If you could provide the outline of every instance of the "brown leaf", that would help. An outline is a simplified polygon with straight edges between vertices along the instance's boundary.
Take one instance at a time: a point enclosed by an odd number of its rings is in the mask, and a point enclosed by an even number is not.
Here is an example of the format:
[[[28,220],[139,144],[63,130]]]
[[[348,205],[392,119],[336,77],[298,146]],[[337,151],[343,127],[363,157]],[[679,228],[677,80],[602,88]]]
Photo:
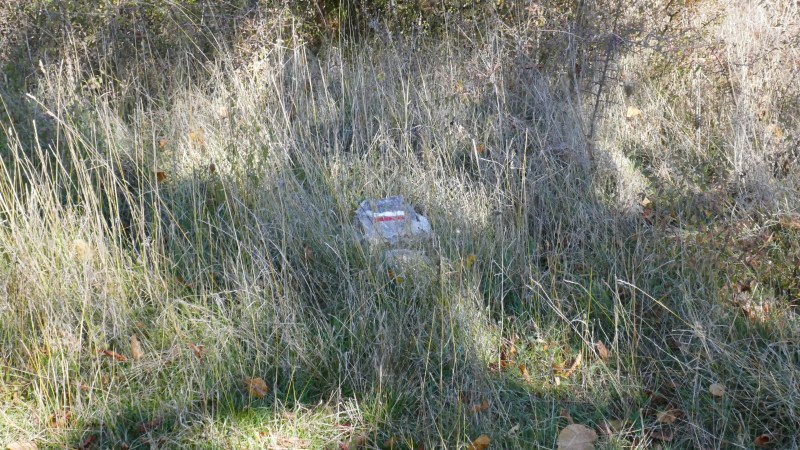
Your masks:
[[[476,414],[485,411],[489,409],[490,405],[488,400],[484,399],[480,404],[474,405],[471,407],[469,411],[474,414]]]
[[[768,447],[773,444],[773,441],[770,435],[764,434],[759,436],[753,442],[755,446],[760,448],[764,448]]]
[[[725,386],[719,383],[714,383],[709,386],[709,391],[713,396],[718,397],[722,397],[724,396],[726,391]]]
[[[578,353],[577,357],[573,363],[563,374],[564,377],[567,378],[571,377],[574,372],[580,365],[582,361],[582,353]]]
[[[661,411],[657,413],[656,422],[663,424],[670,424],[674,423],[681,414],[681,410],[669,409],[671,410]]]
[[[277,438],[276,444],[267,445],[267,449],[272,450],[297,450],[310,448],[310,445],[308,441],[299,438],[299,437],[294,436],[292,437],[281,437]]]
[[[71,411],[67,410],[62,410],[52,414],[48,420],[48,426],[51,428],[64,428],[69,425],[72,420],[72,415]]]
[[[114,352],[110,350],[102,350],[100,353],[104,356],[110,357],[117,361],[122,362],[127,362],[128,358],[124,355]]]
[[[77,447],[80,450],[87,450],[93,447],[98,438],[97,434],[93,434],[89,436]]]
[[[137,430],[141,433],[146,433],[151,431],[159,427],[163,422],[163,418],[157,417],[152,420],[140,423],[137,427]]]
[[[467,448],[469,450],[484,450],[489,448],[491,442],[489,437],[484,434],[475,439]]]
[[[597,349],[598,355],[601,359],[605,361],[609,359],[610,355],[609,351],[602,341],[597,341],[595,345]]]
[[[198,345],[193,343],[189,343],[189,347],[193,352],[196,357],[202,361],[203,359],[203,354],[205,346],[203,345]]]
[[[156,171],[156,179],[158,183],[164,182],[167,178],[167,176],[165,172],[163,171]]]
[[[673,434],[671,430],[667,429],[657,430],[651,431],[650,436],[651,439],[665,442],[669,442],[673,440]]]
[[[526,382],[530,382],[531,378],[529,373],[525,365],[520,363],[519,368],[520,372],[523,378]]]
[[[12,442],[6,445],[6,450],[37,450],[37,445],[32,442],[24,442],[21,441],[17,442]]]
[[[625,116],[628,119],[632,119],[637,117],[641,115],[643,111],[635,107],[631,106],[627,108]]]
[[[785,134],[783,130],[779,125],[775,124],[771,124],[767,126],[767,131],[773,136],[779,140],[784,137]]]
[[[501,348],[499,365],[501,369],[505,369],[509,368],[514,361],[518,353],[518,351],[515,345],[515,339],[508,340]]]
[[[594,448],[594,443],[597,439],[597,433],[592,429],[581,424],[570,424],[559,432],[557,443],[559,450],[590,450]]]
[[[669,405],[669,400],[665,397],[659,393],[645,388],[645,392],[649,397],[650,402],[654,405]]]
[[[136,335],[131,335],[130,340],[131,354],[133,359],[137,361],[144,357],[144,353],[141,347],[141,345]]]
[[[261,398],[265,396],[268,391],[268,387],[265,381],[261,378],[245,378],[245,382],[247,386],[249,394],[257,398]]]

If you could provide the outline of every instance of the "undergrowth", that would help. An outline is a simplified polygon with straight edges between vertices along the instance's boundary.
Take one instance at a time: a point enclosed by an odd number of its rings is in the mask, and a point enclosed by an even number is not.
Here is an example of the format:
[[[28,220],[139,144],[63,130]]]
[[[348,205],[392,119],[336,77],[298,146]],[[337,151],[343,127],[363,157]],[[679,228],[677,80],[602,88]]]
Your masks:
[[[544,10],[536,3],[499,9],[478,23],[437,10],[436,27],[405,35],[378,21],[356,39],[312,39],[292,8],[273,15],[251,11],[229,24],[233,39],[214,43],[198,21],[184,33],[204,37],[209,49],[184,47],[137,62],[136,45],[111,58],[93,47],[116,36],[68,34],[70,44],[23,76],[8,67],[2,106],[0,210],[0,444],[32,443],[41,448],[462,448],[486,434],[493,448],[554,448],[567,424],[581,424],[597,432],[596,448],[798,448],[798,324],[798,170],[797,7],[784,2],[703,2],[615,4]],[[352,216],[361,200],[401,194],[430,219],[435,236],[428,249],[433,273],[400,279],[387,272],[381,252],[362,242]],[[146,20],[169,20],[166,5]],[[73,10],[78,25],[93,23]],[[324,14],[344,14],[328,4]]]

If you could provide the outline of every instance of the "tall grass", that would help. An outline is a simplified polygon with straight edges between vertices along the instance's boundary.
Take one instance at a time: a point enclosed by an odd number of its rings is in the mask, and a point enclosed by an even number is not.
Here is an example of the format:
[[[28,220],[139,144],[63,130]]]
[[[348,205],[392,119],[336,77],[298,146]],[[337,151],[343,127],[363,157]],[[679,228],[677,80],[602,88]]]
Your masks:
[[[723,67],[689,58],[675,62],[645,49],[620,56],[619,69],[627,84],[606,82],[603,115],[593,115],[591,93],[576,92],[574,75],[536,68],[529,49],[542,31],[524,20],[516,29],[491,24],[472,40],[457,36],[434,42],[396,37],[352,44],[330,43],[315,54],[284,27],[261,30],[261,48],[246,59],[224,56],[200,66],[178,65],[163,75],[164,96],[97,75],[88,80],[78,54],[56,64],[42,64],[39,86],[28,98],[37,111],[33,146],[20,133],[28,124],[8,124],[0,188],[0,261],[1,443],[31,441],[42,447],[334,448],[341,443],[349,447],[457,448],[486,433],[495,448],[555,448],[558,432],[571,420],[602,431],[598,447],[748,448],[763,434],[778,448],[796,448],[798,367],[796,169],[790,150],[798,135],[791,84],[798,71],[781,60],[759,60],[746,70],[740,61],[791,34],[791,6],[733,2],[725,7],[706,5],[724,18],[703,27],[706,58],[721,58]],[[433,282],[392,279],[379,252],[360,242],[352,215],[361,199],[402,194],[430,218],[436,237],[427,250],[435,262]],[[248,378],[264,378],[270,390],[263,398],[247,390]],[[750,23],[758,39],[743,38],[740,21],[746,16],[760,19]],[[587,120],[597,119],[597,141],[586,142]],[[708,391],[715,383],[726,387],[722,397]],[[794,47],[783,46],[785,58],[797,57]],[[769,28],[780,18],[785,34]],[[642,112],[626,119],[628,105]],[[658,419],[673,410],[677,421]]]

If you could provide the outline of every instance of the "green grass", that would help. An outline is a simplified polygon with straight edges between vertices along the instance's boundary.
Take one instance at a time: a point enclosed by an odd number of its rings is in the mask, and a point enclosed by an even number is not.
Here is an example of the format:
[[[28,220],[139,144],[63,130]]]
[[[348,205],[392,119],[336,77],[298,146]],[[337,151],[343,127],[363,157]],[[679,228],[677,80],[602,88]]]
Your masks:
[[[798,172],[787,153],[800,134],[785,88],[796,74],[789,65],[759,59],[752,76],[739,70],[740,59],[781,39],[767,24],[791,15],[781,7],[704,3],[681,23],[700,32],[704,40],[744,46],[743,54],[729,52],[721,75],[714,61],[675,56],[675,65],[654,64],[667,56],[637,46],[616,56],[615,75],[636,80],[632,93],[609,81],[593,143],[585,135],[594,97],[590,90],[575,93],[556,61],[575,62],[547,45],[537,24],[488,21],[476,35],[445,34],[445,40],[382,39],[326,43],[315,53],[284,27],[258,29],[259,52],[223,54],[208,63],[179,62],[161,74],[163,92],[149,91],[153,80],[124,81],[93,72],[83,54],[64,50],[63,61],[43,62],[25,107],[4,100],[0,189],[0,443],[33,442],[40,448],[385,448],[464,448],[482,433],[491,437],[491,448],[555,448],[559,432],[573,420],[598,431],[597,448],[753,448],[756,437],[769,434],[773,448],[797,448],[798,317]],[[398,283],[385,271],[380,251],[360,242],[352,216],[361,199],[402,194],[430,218],[436,238],[425,248],[435,263],[431,282],[413,276]],[[541,70],[520,66],[532,57],[528,46],[553,53]],[[760,39],[743,39],[737,24],[743,15],[753,16]],[[263,398],[248,392],[247,378],[263,378],[269,389]],[[85,88],[86,75],[109,77],[99,88]],[[658,414],[678,410],[675,423],[658,423]],[[627,105],[642,109],[641,117],[625,118]],[[712,395],[710,385],[723,384],[725,395]],[[587,63],[585,83],[600,69]],[[776,112],[767,118],[758,112],[771,104]],[[131,336],[141,342],[141,356],[132,347]]]

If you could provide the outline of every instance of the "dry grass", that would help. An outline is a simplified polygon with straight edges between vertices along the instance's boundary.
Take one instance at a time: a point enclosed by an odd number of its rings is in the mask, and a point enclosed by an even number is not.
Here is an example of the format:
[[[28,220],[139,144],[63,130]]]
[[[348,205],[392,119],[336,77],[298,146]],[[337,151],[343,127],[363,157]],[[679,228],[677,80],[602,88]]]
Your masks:
[[[568,419],[601,430],[598,448],[751,448],[757,436],[768,435],[774,448],[798,448],[798,324],[798,172],[794,154],[799,137],[796,5],[743,2],[700,5],[682,24],[699,32],[692,52],[636,47],[618,58],[596,126],[596,142],[586,143],[587,119],[593,117],[591,93],[575,94],[568,74],[526,65],[540,32],[530,20],[513,29],[490,26],[472,41],[455,36],[437,43],[397,39],[327,47],[317,54],[273,28],[260,29],[258,53],[205,63],[200,74],[182,65],[164,75],[170,96],[131,97],[138,87],[85,79],[80,57],[42,66],[38,86],[30,97],[42,139],[29,147],[13,125],[4,123],[7,146],[0,183],[0,363],[0,442],[33,441],[40,447],[127,448],[290,448],[381,447],[393,438],[396,448],[457,448],[486,433],[495,448],[552,448]],[[437,237],[429,248],[438,272],[430,285],[391,281],[377,253],[357,241],[352,215],[362,198],[403,194],[430,218]],[[246,377],[263,377],[270,389],[262,399],[247,393]],[[708,391],[714,382],[726,387],[720,398]],[[676,409],[674,424],[658,416]],[[626,119],[629,105],[642,113]]]

